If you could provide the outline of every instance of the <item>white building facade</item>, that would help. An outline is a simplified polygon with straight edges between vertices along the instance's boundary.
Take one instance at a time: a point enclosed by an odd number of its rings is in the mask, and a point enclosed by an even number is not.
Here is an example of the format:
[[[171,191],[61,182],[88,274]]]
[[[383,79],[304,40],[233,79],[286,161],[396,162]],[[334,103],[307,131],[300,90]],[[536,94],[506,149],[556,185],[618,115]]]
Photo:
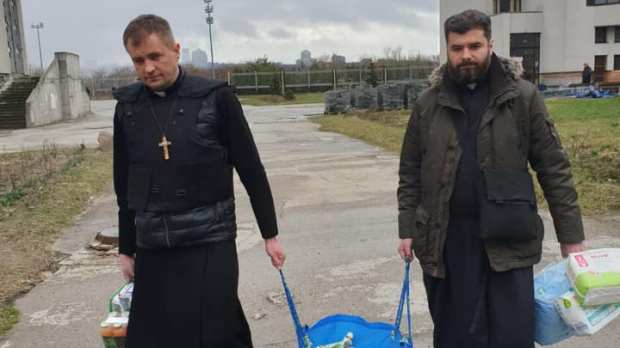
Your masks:
[[[20,0],[0,0],[0,74],[4,75],[13,74],[22,74],[27,73],[27,63],[26,48],[24,34],[23,20]]]
[[[533,82],[551,85],[564,85],[581,82],[581,73],[584,63],[590,64],[594,71],[593,81],[609,83],[620,83],[620,0],[469,0],[465,2],[458,0],[440,0],[441,51],[440,56],[443,63],[446,59],[446,46],[443,31],[443,24],[448,17],[470,8],[477,9],[490,15],[492,22],[492,35],[495,53],[502,56],[520,57],[525,71],[524,77]]]

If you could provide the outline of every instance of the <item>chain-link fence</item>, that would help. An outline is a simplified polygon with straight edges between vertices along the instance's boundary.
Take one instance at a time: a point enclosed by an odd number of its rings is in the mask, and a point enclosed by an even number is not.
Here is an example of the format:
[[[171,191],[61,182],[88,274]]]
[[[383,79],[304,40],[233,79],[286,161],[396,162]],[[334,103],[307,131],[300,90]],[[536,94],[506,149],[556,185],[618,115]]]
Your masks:
[[[216,71],[216,78],[225,80],[240,93],[252,93],[256,94],[273,93],[283,94],[288,90],[299,92],[324,91],[337,88],[354,86],[366,83],[386,84],[399,83],[427,78],[434,68],[431,64],[421,66],[397,67],[381,67],[374,69],[342,69],[298,71],[286,71],[235,73],[228,71]],[[135,76],[116,76],[118,77],[88,78],[82,80],[93,98],[102,99],[111,98],[113,89],[127,85],[137,80]]]

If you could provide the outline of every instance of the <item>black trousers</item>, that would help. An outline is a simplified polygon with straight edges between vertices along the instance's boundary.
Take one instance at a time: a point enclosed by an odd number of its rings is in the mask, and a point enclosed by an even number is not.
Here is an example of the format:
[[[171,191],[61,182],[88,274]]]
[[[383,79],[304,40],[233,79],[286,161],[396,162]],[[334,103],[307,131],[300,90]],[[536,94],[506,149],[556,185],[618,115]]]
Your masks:
[[[173,347],[194,348],[252,348],[250,331],[237,295],[238,277],[238,264],[235,241],[226,241],[206,244],[201,246],[161,250],[149,250],[139,249],[136,256],[135,275],[135,283],[126,348],[169,348]]]
[[[534,306],[533,273],[532,267],[517,269],[506,272],[495,272],[490,269],[488,260],[481,240],[477,237],[478,221],[466,219],[455,219],[450,225],[445,249],[446,273],[445,280],[424,275],[424,280],[430,311],[434,324],[434,348],[534,348]]]

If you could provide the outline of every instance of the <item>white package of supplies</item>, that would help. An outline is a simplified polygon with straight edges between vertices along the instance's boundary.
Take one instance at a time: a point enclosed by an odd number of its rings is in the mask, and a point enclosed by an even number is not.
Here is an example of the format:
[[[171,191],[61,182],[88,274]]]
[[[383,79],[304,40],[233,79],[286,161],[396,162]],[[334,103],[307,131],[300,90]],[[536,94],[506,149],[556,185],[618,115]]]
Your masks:
[[[585,306],[591,306],[605,304],[620,303],[620,249],[615,249],[609,248],[605,249],[590,250],[578,253],[571,254],[569,257],[569,265],[567,273],[575,292],[578,301]]]
[[[578,336],[592,335],[603,328],[613,320],[620,315],[620,303],[616,304],[610,304],[588,307],[581,306],[574,292],[570,291],[557,299],[556,304],[557,309],[560,315],[567,325],[573,329]]]
[[[547,266],[534,277],[535,300],[535,341],[539,344],[544,346],[555,344],[575,335],[574,330],[566,324],[560,316],[556,306],[557,299],[565,293],[571,290],[570,283],[566,275],[567,262],[563,261]]]

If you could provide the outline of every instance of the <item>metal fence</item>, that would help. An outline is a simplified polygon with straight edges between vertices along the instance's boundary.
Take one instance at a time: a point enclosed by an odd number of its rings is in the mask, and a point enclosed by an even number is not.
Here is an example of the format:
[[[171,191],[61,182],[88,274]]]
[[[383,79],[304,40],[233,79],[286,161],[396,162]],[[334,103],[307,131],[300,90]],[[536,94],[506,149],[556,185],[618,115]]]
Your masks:
[[[228,71],[222,71],[216,72],[216,78],[226,80],[241,93],[267,93],[276,92],[284,94],[288,89],[296,92],[313,91],[320,91],[363,84],[371,78],[373,73],[370,69],[334,69],[329,70],[287,71],[236,73]],[[432,71],[434,67],[430,65],[422,66],[396,67],[381,67],[374,70],[374,76],[378,84],[384,84],[399,83],[427,78]],[[136,76],[120,76],[116,77],[96,78],[87,78],[82,81],[94,98],[110,98],[113,89],[127,85],[136,81]]]
[[[361,84],[369,80],[373,72],[368,69],[333,69],[334,70],[298,71],[257,72],[249,73],[230,73],[227,78],[230,84],[240,91],[263,92],[278,89],[283,93],[288,89],[293,89],[297,91],[324,90]],[[376,69],[374,73],[378,84],[386,84],[403,82],[426,78],[432,72],[433,66],[387,67]]]

